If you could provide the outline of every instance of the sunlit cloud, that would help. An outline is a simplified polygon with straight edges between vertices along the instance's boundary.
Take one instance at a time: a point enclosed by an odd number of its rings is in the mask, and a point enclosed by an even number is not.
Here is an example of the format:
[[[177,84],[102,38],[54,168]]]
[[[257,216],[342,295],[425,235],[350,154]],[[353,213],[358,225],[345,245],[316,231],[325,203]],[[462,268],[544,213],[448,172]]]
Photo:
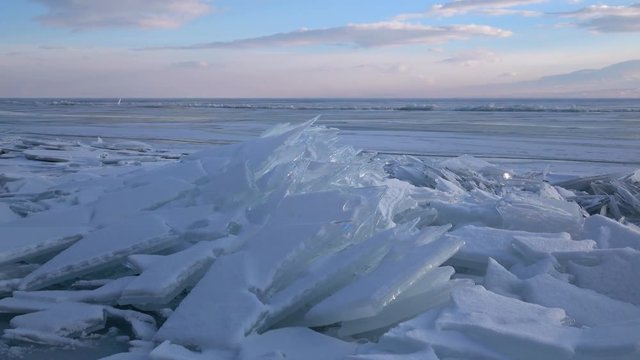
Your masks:
[[[39,22],[47,26],[85,30],[97,28],[176,28],[188,22],[211,12],[213,8],[206,2],[202,0],[110,0],[106,1],[98,0],[32,0],[44,5],[48,12],[38,18]]]
[[[271,47],[279,47],[325,45],[336,45],[366,48],[403,45],[432,44],[444,43],[448,41],[466,39],[477,36],[500,37],[506,37],[511,35],[510,31],[490,26],[472,24],[464,25],[433,26],[417,24],[412,24],[394,21],[365,24],[351,24],[346,26],[320,29],[303,29],[295,31],[259,37],[236,40],[225,42],[214,42],[183,47],[176,47],[180,49],[195,49],[218,48],[233,49]]]
[[[565,17],[574,18],[580,20],[576,25],[590,30],[596,32],[602,33],[625,32],[640,32],[640,3],[636,3],[628,6],[592,5],[573,12],[561,13],[560,15]]]
[[[442,4],[438,4],[431,7],[428,11],[421,13],[414,13],[402,14],[395,17],[396,20],[404,20],[434,16],[444,17],[448,17],[472,13],[495,16],[518,15],[531,17],[543,14],[537,11],[518,9],[513,9],[513,7],[529,5],[543,2],[546,0],[456,0]]]

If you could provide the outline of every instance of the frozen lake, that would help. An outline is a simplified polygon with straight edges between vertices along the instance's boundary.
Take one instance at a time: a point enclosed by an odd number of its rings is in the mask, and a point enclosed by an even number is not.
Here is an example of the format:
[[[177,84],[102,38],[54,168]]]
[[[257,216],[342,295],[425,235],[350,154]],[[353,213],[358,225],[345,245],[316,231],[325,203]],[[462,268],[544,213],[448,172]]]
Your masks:
[[[640,227],[640,101],[628,100],[94,100],[3,99],[0,106],[0,358],[141,360],[146,359],[297,359],[314,360],[363,359],[637,359],[640,354]]]

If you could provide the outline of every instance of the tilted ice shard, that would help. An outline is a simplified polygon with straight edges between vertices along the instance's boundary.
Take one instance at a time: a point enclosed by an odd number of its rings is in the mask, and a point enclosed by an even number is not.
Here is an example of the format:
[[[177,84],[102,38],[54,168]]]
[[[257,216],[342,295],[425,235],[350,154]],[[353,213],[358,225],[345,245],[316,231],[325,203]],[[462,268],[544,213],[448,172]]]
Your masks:
[[[74,277],[116,264],[127,256],[135,253],[156,251],[167,247],[175,242],[175,238],[168,232],[168,228],[161,219],[151,214],[146,214],[117,222],[88,234],[83,239],[51,259],[22,280],[20,288],[26,290],[36,290],[57,283],[68,280]]]
[[[213,245],[209,242],[201,242],[187,249],[159,259],[146,269],[125,287],[118,302],[122,304],[167,304],[181,291],[197,282],[214,260]]]
[[[84,233],[89,230],[85,227],[43,227],[21,226],[19,221],[13,225],[7,225],[2,228],[2,240],[0,243],[0,264],[5,264],[52,253],[59,251],[69,246],[79,240]]]
[[[305,316],[304,324],[312,326],[326,325],[341,321],[352,320],[360,318],[374,316],[416,282],[440,265],[460,248],[463,242],[449,239],[441,239],[428,244],[416,247],[402,258],[385,260],[373,271],[364,275],[355,281],[312,308]]]
[[[224,349],[233,349],[239,346],[245,336],[251,332],[259,320],[267,314],[267,307],[259,301],[255,294],[249,291],[250,285],[247,276],[251,266],[244,251],[217,259],[205,275],[189,294],[180,304],[159,330],[154,339],[160,341],[169,340],[174,343],[189,346],[195,346],[201,349],[219,348]]]
[[[74,303],[63,303],[54,305],[48,309],[14,317],[9,324],[16,329],[11,329],[5,330],[5,337],[20,337],[25,340],[43,344],[51,343],[58,344],[57,339],[70,337],[72,338],[104,328],[106,321],[105,312],[103,306]],[[60,339],[61,343],[65,345],[66,341]]]

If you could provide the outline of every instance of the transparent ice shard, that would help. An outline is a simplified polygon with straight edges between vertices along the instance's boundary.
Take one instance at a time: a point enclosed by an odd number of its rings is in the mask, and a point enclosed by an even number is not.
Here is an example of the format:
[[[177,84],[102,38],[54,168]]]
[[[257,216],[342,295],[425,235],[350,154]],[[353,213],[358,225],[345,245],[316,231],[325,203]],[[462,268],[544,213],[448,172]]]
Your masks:
[[[365,333],[390,327],[392,325],[411,318],[427,311],[432,308],[436,308],[447,303],[450,297],[449,294],[452,289],[462,286],[470,286],[474,283],[467,280],[457,280],[447,281],[453,272],[451,268],[443,267],[435,270],[426,276],[374,316],[343,322],[338,332],[339,336],[344,337],[352,335]]]
[[[326,325],[342,321],[352,320],[375,315],[420,279],[449,258],[463,245],[462,241],[445,238],[417,247],[413,251],[402,258],[384,261],[373,271],[364,275],[313,307],[305,316],[304,323],[308,326]]]
[[[36,290],[47,286],[65,281],[75,277],[117,264],[127,256],[135,253],[152,252],[171,246],[175,241],[175,237],[168,233],[168,228],[163,221],[154,215],[145,214],[118,222],[88,234],[80,241],[65,250],[47,262],[23,279],[20,285],[20,289],[27,290]]]

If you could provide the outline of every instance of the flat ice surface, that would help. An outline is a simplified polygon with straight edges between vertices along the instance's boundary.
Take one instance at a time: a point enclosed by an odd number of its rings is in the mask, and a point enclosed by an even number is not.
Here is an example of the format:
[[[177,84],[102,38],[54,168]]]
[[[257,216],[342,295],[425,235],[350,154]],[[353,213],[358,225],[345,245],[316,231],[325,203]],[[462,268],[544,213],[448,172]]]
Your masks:
[[[529,101],[486,104],[479,100],[439,101],[433,106],[400,100],[248,101],[137,100],[117,108],[106,100],[60,103],[0,100],[0,310],[6,320],[0,358],[28,352],[28,343],[46,347],[51,356],[68,353],[59,347],[89,348],[115,359],[211,359],[295,358],[410,359],[637,359],[640,355],[640,282],[640,231],[637,226],[640,185],[633,149],[640,147],[633,120],[640,110],[634,102]],[[324,118],[308,121],[317,112],[327,112]],[[293,125],[274,125],[288,119]]]

